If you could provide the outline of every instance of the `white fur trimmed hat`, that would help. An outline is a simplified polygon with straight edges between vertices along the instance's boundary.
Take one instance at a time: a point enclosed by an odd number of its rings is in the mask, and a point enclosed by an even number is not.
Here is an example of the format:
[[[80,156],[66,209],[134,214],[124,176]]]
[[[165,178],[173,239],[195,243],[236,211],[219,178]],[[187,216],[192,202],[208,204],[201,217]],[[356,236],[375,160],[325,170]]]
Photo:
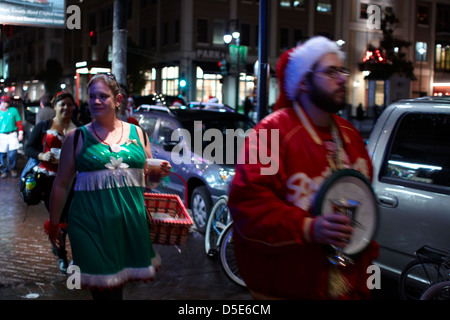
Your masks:
[[[345,54],[341,50],[337,43],[322,36],[317,36],[308,40],[303,44],[293,49],[289,56],[289,60],[286,66],[284,80],[286,95],[289,100],[295,100],[299,88],[299,84],[307,73],[311,71],[313,66],[323,55],[330,53],[336,53],[342,60],[345,58]]]

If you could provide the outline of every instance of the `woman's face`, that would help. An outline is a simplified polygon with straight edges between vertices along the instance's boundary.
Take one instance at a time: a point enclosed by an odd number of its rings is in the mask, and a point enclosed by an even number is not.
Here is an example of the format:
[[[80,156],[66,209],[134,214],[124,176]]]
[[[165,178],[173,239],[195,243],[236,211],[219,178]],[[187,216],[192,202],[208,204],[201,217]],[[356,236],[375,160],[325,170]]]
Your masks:
[[[74,107],[74,103],[72,99],[69,97],[67,97],[62,100],[58,101],[55,106],[56,116],[61,118],[64,119],[70,119],[72,115]]]
[[[120,103],[119,94],[116,98],[113,93],[106,83],[102,81],[96,81],[90,86],[89,91],[89,105],[92,117],[96,118],[101,117],[107,115],[115,114],[116,110]]]

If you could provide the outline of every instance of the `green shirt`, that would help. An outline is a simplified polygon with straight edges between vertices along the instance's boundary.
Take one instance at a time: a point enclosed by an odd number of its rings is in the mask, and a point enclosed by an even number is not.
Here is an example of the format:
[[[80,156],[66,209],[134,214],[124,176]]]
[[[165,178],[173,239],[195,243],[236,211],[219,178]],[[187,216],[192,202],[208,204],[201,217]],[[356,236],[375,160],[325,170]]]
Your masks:
[[[9,107],[4,112],[1,108],[0,111],[0,133],[7,133],[18,130],[16,123],[17,121],[21,121],[21,119],[20,115],[18,111],[15,107]]]

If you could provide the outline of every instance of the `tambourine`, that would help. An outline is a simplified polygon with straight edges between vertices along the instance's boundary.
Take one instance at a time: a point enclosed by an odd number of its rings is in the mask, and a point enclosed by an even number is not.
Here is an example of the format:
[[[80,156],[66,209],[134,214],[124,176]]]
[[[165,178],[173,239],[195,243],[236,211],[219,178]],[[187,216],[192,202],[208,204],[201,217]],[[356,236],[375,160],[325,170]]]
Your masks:
[[[333,214],[331,201],[338,199],[352,200],[358,202],[359,206],[354,217],[354,221],[353,225],[354,231],[351,239],[349,243],[343,250],[346,255],[351,256],[362,252],[370,243],[376,233],[379,216],[378,208],[375,194],[370,183],[363,174],[358,171],[351,169],[343,169],[336,172],[326,179],[323,185],[317,194],[314,203],[313,216]]]

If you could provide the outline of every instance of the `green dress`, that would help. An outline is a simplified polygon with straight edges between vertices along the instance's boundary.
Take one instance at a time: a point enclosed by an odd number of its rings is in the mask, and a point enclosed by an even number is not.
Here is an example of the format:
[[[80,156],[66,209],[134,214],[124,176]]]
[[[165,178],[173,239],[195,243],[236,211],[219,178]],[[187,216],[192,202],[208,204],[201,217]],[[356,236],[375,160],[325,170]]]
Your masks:
[[[121,146],[113,145],[114,153],[108,145],[98,142],[89,132],[86,127],[82,127],[83,135],[83,148],[75,160],[76,169],[78,174],[75,186],[75,190],[68,217],[68,231],[72,250],[73,264],[80,268],[82,286],[104,288],[119,286],[131,280],[150,280],[154,277],[155,269],[159,267],[159,262],[153,249],[147,224],[146,215],[143,198],[145,153],[134,125],[131,125],[130,135],[127,141]]]

